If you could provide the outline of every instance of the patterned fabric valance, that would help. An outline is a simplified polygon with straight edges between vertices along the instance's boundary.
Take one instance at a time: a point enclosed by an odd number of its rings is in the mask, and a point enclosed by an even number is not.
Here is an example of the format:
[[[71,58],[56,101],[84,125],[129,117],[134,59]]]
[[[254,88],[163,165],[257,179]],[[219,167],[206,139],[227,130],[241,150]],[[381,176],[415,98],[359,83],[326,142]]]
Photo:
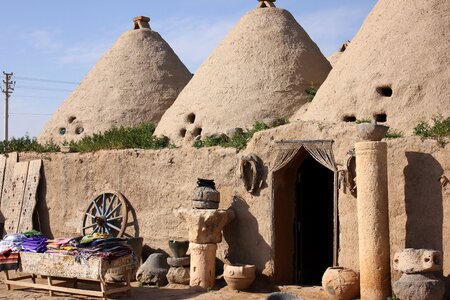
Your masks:
[[[272,169],[272,172],[276,172],[284,167],[294,158],[301,148],[304,148],[314,159],[327,168],[334,172],[338,171],[337,170],[337,166],[334,157],[332,146],[334,142],[333,140],[286,140],[288,141],[281,140],[276,142],[279,151]]]

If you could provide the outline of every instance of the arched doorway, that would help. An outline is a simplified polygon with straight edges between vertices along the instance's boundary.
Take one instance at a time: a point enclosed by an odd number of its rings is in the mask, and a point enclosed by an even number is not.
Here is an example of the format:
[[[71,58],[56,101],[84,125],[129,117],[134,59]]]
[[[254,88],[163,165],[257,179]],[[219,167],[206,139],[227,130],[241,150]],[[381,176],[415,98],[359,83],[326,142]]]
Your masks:
[[[272,174],[273,182],[274,238],[273,242],[274,252],[274,281],[283,284],[320,285],[322,276],[327,267],[333,266],[337,230],[335,224],[336,217],[335,202],[335,173],[314,159],[305,149],[301,147],[286,165]]]

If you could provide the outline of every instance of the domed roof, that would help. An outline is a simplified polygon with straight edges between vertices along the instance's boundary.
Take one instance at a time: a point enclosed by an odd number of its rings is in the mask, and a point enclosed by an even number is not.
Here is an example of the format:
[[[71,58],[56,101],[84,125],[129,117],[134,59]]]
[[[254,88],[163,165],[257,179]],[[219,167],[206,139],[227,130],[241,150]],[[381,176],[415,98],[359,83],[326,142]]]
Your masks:
[[[358,33],[331,72],[306,111],[300,109],[293,119],[308,120],[324,120],[334,122],[374,119],[380,122],[386,122],[393,129],[411,133],[414,127],[422,120],[428,120],[436,114],[450,115],[450,78],[449,74],[450,58],[450,1],[434,0],[380,0],[366,19]]]
[[[332,67],[316,45],[288,11],[268,6],[272,3],[266,0],[267,4],[244,15],[235,27],[202,65],[171,107],[166,111],[154,133],[165,135],[175,142],[189,141],[199,135],[203,136],[226,131],[233,128],[249,128],[257,121],[270,117],[289,117],[308,100],[308,94],[304,91],[312,85],[319,87],[328,75]]]
[[[157,32],[151,30],[146,17],[136,17],[134,29],[123,34],[95,65],[81,83],[63,103],[48,121],[39,137],[40,141],[52,139],[57,142],[81,139],[85,135],[89,135],[107,130],[114,126],[134,126],[146,122],[158,122],[165,111],[174,101],[180,92],[189,81],[192,75],[171,48]]]

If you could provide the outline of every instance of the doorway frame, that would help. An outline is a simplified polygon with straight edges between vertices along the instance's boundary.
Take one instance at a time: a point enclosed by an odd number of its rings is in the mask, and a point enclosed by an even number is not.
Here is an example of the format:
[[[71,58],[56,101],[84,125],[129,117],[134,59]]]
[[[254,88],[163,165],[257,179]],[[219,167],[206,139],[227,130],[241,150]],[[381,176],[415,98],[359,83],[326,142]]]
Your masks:
[[[329,169],[333,172],[333,266],[338,266],[339,236],[339,218],[338,195],[339,195],[338,176],[339,172],[334,157],[334,153],[332,147],[335,140],[281,140],[276,142],[278,152],[277,157],[271,170],[272,182],[271,207],[272,214],[271,223],[271,234],[273,270],[273,281],[277,283],[292,284],[280,275],[279,257],[283,255],[278,248],[276,229],[277,222],[276,211],[276,201],[280,201],[275,192],[276,187],[280,179],[279,172],[285,170],[290,167],[293,163],[303,161],[309,155],[318,162]],[[299,157],[301,150],[307,152]],[[293,277],[290,281],[294,281],[295,273]]]

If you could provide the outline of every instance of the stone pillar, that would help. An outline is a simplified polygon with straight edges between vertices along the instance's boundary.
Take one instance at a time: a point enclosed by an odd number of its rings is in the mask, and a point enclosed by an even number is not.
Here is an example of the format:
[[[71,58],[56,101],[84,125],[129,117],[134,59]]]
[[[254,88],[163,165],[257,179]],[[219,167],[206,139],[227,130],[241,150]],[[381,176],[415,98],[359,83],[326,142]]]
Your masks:
[[[187,224],[189,231],[189,247],[191,255],[190,268],[190,286],[200,286],[206,289],[214,287],[215,281],[215,266],[217,243],[222,242],[222,231],[223,227],[233,220],[235,216],[234,210],[230,209],[225,210],[221,209],[178,209],[174,214],[184,220]]]
[[[191,258],[190,269],[190,286],[200,286],[206,289],[214,287],[215,281],[215,269],[217,244],[199,244],[191,242],[190,245]]]
[[[387,144],[384,142],[360,142],[355,144],[356,156],[357,192],[358,227],[359,241],[360,280],[361,292],[361,299],[366,300],[384,300],[391,295],[390,266],[390,252],[389,227],[387,177]]]

